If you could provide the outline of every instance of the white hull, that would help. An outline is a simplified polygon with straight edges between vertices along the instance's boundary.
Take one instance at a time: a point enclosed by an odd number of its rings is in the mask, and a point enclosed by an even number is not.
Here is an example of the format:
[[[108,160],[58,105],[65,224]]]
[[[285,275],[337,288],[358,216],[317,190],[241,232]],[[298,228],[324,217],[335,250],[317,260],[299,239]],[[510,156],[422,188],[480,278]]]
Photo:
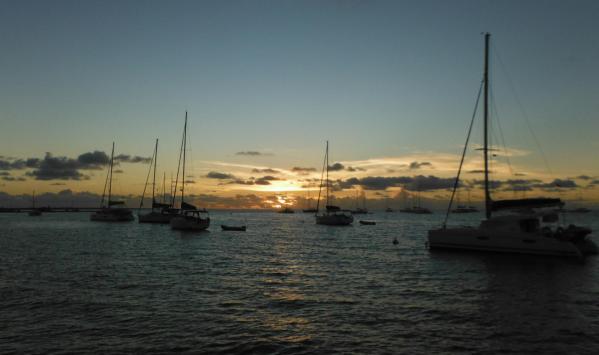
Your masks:
[[[210,223],[210,218],[201,218],[185,216],[178,216],[170,219],[170,225],[172,229],[177,230],[181,230],[200,231],[205,230],[209,227]]]
[[[90,221],[109,222],[122,222],[133,221],[134,217],[130,210],[115,212],[111,210],[105,211],[107,210],[100,210],[90,215]]]
[[[593,242],[587,239],[577,242],[568,241],[546,236],[540,233],[522,233],[517,231],[508,233],[499,231],[495,231],[487,229],[462,227],[464,228],[438,229],[429,231],[428,236],[428,241],[430,249],[453,249],[487,251],[545,255],[566,256],[581,257],[585,254],[596,252],[596,247]]]
[[[337,226],[341,226],[348,225],[352,224],[354,220],[353,216],[340,214],[326,214],[322,215],[316,215],[316,224],[324,225]]]
[[[138,222],[141,223],[148,223],[165,224],[169,224],[171,220],[172,219],[178,215],[152,211],[148,213],[144,214],[138,214]]]

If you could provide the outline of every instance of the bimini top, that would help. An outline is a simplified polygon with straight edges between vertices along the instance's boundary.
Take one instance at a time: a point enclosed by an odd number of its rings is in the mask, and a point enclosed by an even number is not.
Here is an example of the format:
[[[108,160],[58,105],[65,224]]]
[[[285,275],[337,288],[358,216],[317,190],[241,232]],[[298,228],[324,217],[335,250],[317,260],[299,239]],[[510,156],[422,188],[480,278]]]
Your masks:
[[[497,211],[507,209],[532,208],[541,208],[562,206],[565,204],[558,198],[530,198],[528,199],[520,199],[504,200],[492,201],[491,208],[493,211]]]

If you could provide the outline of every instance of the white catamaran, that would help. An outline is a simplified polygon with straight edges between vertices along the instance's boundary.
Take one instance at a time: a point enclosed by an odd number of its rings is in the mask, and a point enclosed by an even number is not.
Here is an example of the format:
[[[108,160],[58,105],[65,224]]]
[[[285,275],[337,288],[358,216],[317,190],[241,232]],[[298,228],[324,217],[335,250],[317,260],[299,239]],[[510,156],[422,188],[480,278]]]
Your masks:
[[[101,206],[99,210],[90,215],[90,221],[115,222],[125,222],[135,220],[131,210],[125,207],[112,207],[117,206],[124,205],[124,201],[112,201],[112,197],[111,193],[113,172],[114,154],[114,142],[113,142],[110,162],[101,202]],[[107,185],[108,187],[108,197],[106,205],[104,204],[105,200],[105,195]]]
[[[493,201],[490,192],[488,146],[488,96],[489,91],[488,68],[488,62],[490,34],[485,33],[484,72],[483,80],[484,90],[484,186],[486,219],[481,221],[479,227],[466,227],[448,228],[446,225],[459,179],[475,115],[473,115],[453,191],[449,204],[445,221],[442,227],[428,232],[428,244],[431,249],[440,248],[549,255],[583,257],[584,255],[597,253],[597,247],[588,236],[591,232],[590,228],[581,227],[570,224],[566,227],[562,226],[559,219],[559,214],[552,210],[547,211],[546,208],[554,208],[563,204],[560,199],[550,198],[535,198]],[[503,211],[515,211],[517,212],[493,216],[493,212]]]
[[[326,149],[322,173],[318,199],[315,216],[316,224],[336,226],[343,226],[353,224],[354,219],[350,211],[342,210],[337,206],[330,205],[329,184],[330,184],[328,175],[329,171],[329,145],[327,140],[326,145]],[[323,183],[324,181],[326,187],[325,210],[321,213],[319,213],[320,200]],[[325,170],[326,172],[326,182],[323,180],[325,176]]]
[[[207,229],[210,224],[210,218],[207,211],[204,209],[198,209],[194,206],[184,201],[185,173],[186,158],[187,122],[187,112],[186,110],[184,128],[183,132],[182,143],[180,152],[179,163],[183,160],[182,169],[181,194],[181,207],[178,215],[170,220],[170,225],[172,229],[181,230],[201,231]],[[175,182],[175,187],[173,195],[173,205],[177,190],[177,185],[179,177],[179,165]]]

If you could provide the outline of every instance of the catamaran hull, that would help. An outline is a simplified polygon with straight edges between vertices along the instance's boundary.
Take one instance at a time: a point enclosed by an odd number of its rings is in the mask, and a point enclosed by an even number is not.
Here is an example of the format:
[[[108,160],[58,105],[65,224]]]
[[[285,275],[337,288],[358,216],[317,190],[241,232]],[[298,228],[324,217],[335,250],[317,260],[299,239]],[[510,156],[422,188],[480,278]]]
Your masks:
[[[342,226],[349,225],[353,223],[354,219],[352,216],[342,215],[322,215],[320,216],[316,216],[316,224],[334,226]]]
[[[170,225],[172,229],[176,230],[199,231],[205,230],[209,227],[210,223],[210,218],[194,218],[179,216],[170,219]]]
[[[170,222],[176,215],[160,213],[161,212],[150,212],[146,214],[138,214],[138,222],[141,223],[167,224],[171,223]]]
[[[490,231],[473,228],[457,228],[453,229],[440,229],[428,231],[428,244],[430,249],[452,249],[530,254],[561,256],[581,257],[587,254],[597,253],[597,247],[591,240],[587,239],[576,242],[561,240],[554,238],[544,236],[540,234],[536,235],[516,233],[509,234],[497,233]]]
[[[134,217],[132,213],[126,214],[122,214],[103,213],[97,212],[95,213],[90,215],[90,220],[92,221],[103,222],[124,222],[133,221]]]

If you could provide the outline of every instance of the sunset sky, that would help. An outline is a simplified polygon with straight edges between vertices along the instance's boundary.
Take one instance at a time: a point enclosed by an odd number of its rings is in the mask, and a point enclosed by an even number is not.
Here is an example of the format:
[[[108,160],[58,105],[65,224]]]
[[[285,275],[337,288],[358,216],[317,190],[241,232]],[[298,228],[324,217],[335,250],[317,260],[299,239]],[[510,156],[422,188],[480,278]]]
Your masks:
[[[599,168],[597,159],[599,124],[599,29],[599,1],[108,1],[1,1],[0,13],[0,207],[15,201],[12,195],[58,193],[94,198],[103,190],[107,156],[114,140],[119,161],[114,182],[115,193],[132,198],[141,194],[156,137],[160,139],[158,166],[159,176],[175,174],[185,111],[189,114],[187,191],[202,205],[217,207],[266,207],[317,192],[326,139],[330,141],[330,160],[337,197],[355,198],[363,189],[370,200],[394,197],[401,191],[421,191],[424,198],[444,200],[454,178],[482,76],[483,32],[491,32],[492,139],[497,149],[492,169],[499,196],[543,195],[596,202],[599,198]],[[481,173],[482,115],[478,116],[463,176],[466,185],[473,187],[472,199],[479,199]]]

